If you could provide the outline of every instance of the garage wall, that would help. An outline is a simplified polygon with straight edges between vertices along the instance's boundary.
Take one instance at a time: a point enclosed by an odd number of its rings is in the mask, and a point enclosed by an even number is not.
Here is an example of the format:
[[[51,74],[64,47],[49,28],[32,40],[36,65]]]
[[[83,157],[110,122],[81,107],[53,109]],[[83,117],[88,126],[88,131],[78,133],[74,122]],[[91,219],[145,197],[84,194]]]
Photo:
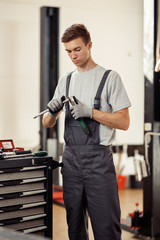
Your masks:
[[[40,68],[39,70],[40,62],[40,37],[40,7],[45,6],[60,7],[60,36],[67,27],[73,23],[84,23],[88,28],[91,34],[93,45],[92,50],[92,54],[95,61],[104,67],[116,70],[121,76],[133,106],[130,108],[131,122],[130,129],[126,132],[118,131],[117,140],[117,144],[143,144],[143,138],[144,90],[143,67],[143,0],[121,0],[117,1],[103,0],[97,1],[93,0],[85,1],[83,0],[79,3],[73,0],[50,1],[42,0],[0,0],[0,76],[1,88],[0,101],[1,105],[0,132],[0,139],[12,138],[15,142],[15,146],[22,146],[26,148],[34,148],[38,146],[39,142],[39,119],[33,120],[33,116],[39,112]],[[60,44],[60,75],[72,70],[75,68],[68,57],[61,43]],[[60,124],[61,128],[61,135],[60,140],[63,141],[63,124]],[[63,123],[63,116],[59,122]]]

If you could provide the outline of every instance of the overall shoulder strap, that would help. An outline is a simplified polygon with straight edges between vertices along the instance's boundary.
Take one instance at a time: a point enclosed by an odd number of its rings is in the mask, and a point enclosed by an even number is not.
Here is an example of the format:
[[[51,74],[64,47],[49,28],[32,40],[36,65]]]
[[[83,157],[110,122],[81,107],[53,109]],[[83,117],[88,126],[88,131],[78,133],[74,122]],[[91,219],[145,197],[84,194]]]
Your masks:
[[[66,82],[66,99],[68,97],[69,91],[70,82],[71,78],[72,72],[70,72],[67,77]],[[66,110],[69,109],[69,101],[66,105],[65,103],[65,106]]]
[[[67,77],[66,84],[66,97],[68,97],[69,91],[69,87],[71,78],[72,72],[70,72]]]
[[[94,107],[95,109],[99,109],[100,107],[100,100],[101,94],[103,89],[108,76],[111,70],[107,70],[104,74],[98,88],[94,101]]]

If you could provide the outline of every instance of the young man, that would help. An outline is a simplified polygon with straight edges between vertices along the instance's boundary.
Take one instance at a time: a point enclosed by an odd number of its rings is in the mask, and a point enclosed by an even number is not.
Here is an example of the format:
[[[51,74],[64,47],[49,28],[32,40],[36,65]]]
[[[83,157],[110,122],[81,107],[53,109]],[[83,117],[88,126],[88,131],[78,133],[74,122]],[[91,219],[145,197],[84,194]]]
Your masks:
[[[89,32],[83,24],[74,24],[65,31],[61,39],[64,44],[65,50],[76,67],[75,71],[60,78],[59,82],[52,100],[48,104],[49,112],[44,115],[42,120],[44,127],[48,128],[54,126],[63,108],[65,112],[65,131],[64,135],[65,143],[65,147],[63,155],[63,169],[62,167],[64,201],[67,213],[68,232],[70,240],[89,240],[87,228],[87,214],[89,214],[93,230],[95,240],[121,240],[120,217],[120,210],[118,194],[118,189],[115,170],[112,157],[111,145],[115,137],[115,129],[127,130],[129,126],[129,113],[128,109],[131,105],[119,75],[114,71],[106,71],[106,69],[100,66],[92,59],[91,52],[92,44]],[[62,96],[75,96],[76,103],[73,107],[68,103],[64,105],[62,102]],[[80,120],[84,120],[89,130],[89,134],[85,133],[82,128]]]

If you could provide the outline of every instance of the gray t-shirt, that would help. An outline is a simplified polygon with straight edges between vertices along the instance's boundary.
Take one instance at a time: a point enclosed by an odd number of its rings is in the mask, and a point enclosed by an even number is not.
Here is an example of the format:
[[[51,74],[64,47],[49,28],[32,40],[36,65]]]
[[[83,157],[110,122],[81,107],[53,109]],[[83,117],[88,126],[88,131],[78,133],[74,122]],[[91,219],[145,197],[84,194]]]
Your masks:
[[[94,104],[94,100],[98,88],[104,73],[107,70],[99,65],[89,71],[85,72],[80,72],[76,69],[72,74],[69,90],[69,96],[74,96],[80,101],[88,106],[93,108]],[[100,111],[107,112],[111,113],[132,106],[126,92],[123,84],[120,77],[117,72],[111,71],[109,74],[101,95],[101,104]],[[112,144],[115,139],[115,129],[100,124],[100,144],[105,146]],[[57,86],[55,91],[54,98],[59,98],[66,95],[66,84],[67,74],[66,74],[60,78]],[[62,109],[65,111],[65,108]]]

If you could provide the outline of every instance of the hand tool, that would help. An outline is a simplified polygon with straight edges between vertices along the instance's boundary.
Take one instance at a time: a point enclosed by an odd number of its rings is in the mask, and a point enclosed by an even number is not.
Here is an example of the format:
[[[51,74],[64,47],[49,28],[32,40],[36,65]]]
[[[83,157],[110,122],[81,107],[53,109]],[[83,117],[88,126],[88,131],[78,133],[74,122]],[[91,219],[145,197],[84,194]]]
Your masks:
[[[48,110],[50,109],[47,109],[43,111],[33,117],[34,119],[50,111]],[[65,101],[65,96],[63,96],[61,97],[62,103],[65,103],[66,99]],[[67,101],[69,101],[68,99]]]
[[[64,100],[63,101],[64,97],[63,95],[62,98],[63,98],[62,100],[63,104],[67,103],[69,101],[73,107],[75,104],[79,104],[78,103],[75,97],[74,96],[68,97]],[[79,120],[81,125],[84,132],[84,133],[88,135],[89,134],[89,130],[84,121],[83,118],[80,118]],[[49,112],[49,109],[47,109],[43,111],[33,117],[34,119],[44,114],[45,113]]]
[[[49,109],[47,109],[43,111],[33,117],[34,119],[44,114],[45,113],[49,112]]]
[[[17,155],[24,154],[28,154],[33,152],[30,150],[18,150],[14,149],[13,152]]]
[[[83,131],[84,131],[84,133],[88,135],[89,134],[89,130],[86,124],[83,119],[84,118],[80,118],[79,120]],[[76,100],[75,96],[71,97],[68,97],[71,104],[73,106],[76,104],[78,104],[77,99]]]
[[[1,154],[3,153],[0,153],[0,159],[7,159],[18,158],[29,157],[33,156],[33,157],[37,156],[38,157],[46,156],[48,153],[45,151],[40,151],[35,153],[21,154],[17,154],[19,155],[15,154],[11,155],[10,153],[9,155],[6,153]]]

